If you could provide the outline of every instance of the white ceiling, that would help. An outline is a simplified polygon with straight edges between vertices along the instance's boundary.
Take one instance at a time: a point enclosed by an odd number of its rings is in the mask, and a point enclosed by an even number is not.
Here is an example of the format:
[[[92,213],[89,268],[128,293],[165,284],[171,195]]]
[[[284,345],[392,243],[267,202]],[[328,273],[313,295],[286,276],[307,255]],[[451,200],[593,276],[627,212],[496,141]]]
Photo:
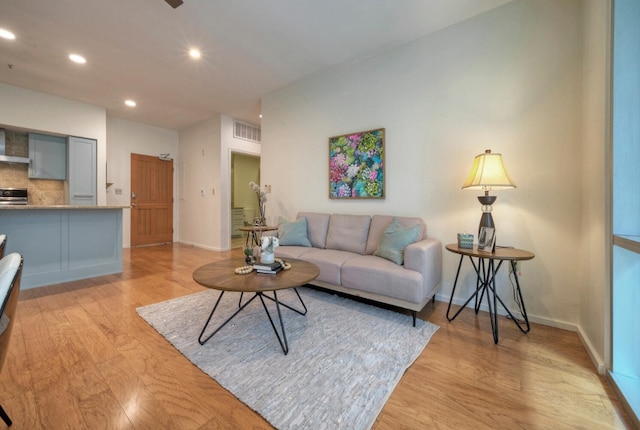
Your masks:
[[[217,112],[259,125],[260,101],[263,96],[307,75],[347,62],[373,55],[408,42],[511,1],[505,0],[184,0],[184,4],[174,10],[163,0],[0,0],[0,27],[14,32],[17,40],[0,39],[0,82],[105,107],[109,115],[171,129],[180,129],[208,118]],[[67,59],[71,51],[83,55],[89,60],[85,65],[74,64]],[[190,60],[186,50],[192,46],[200,48],[203,54],[201,61]],[[138,106],[132,109],[122,103],[127,98],[136,99]]]

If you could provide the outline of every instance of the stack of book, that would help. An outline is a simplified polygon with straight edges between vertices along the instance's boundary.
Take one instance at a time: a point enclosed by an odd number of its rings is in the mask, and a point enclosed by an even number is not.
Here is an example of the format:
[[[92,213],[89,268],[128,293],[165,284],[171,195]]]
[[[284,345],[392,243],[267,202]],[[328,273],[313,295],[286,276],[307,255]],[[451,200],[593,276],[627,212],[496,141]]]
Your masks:
[[[256,272],[260,274],[276,274],[282,270],[283,270],[282,264],[276,260],[274,263],[264,264],[266,263],[256,263],[252,266]]]

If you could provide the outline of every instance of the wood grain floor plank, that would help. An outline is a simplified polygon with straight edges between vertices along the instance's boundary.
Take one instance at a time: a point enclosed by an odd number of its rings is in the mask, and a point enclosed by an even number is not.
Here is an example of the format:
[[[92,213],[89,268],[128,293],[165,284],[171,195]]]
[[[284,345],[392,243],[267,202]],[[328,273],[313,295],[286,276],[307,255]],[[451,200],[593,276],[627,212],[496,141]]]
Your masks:
[[[11,429],[41,429],[42,428],[39,412],[39,408],[36,401],[36,396],[33,391],[26,391],[21,394],[9,397],[2,397],[2,401],[0,402],[14,423]]]
[[[61,361],[50,361],[50,366],[55,368],[48,377],[40,379],[34,378],[34,395],[35,393],[39,420],[39,425],[35,428],[48,429],[58,428],[79,429],[89,428],[83,417],[80,406],[80,402],[81,396],[79,392],[72,391],[69,381],[67,373],[61,370],[62,368]],[[14,417],[14,422],[22,422],[22,417]]]
[[[156,400],[151,391],[144,383],[124,357],[119,356],[99,364],[97,367],[109,385],[114,396],[118,401],[135,429],[171,429],[178,428],[176,423],[160,401]]]
[[[122,408],[109,389],[85,397],[79,402],[80,409],[84,420],[88,429],[119,429],[126,430],[135,428]]]
[[[97,363],[111,359],[119,355],[119,353],[102,330],[85,310],[79,306],[78,307],[66,309],[65,314],[72,325],[90,356],[93,363]]]
[[[32,384],[31,373],[26,366],[14,367],[16,366],[5,366],[0,373],[0,398],[8,398],[14,396],[18,396],[31,390]],[[19,360],[23,360],[26,355],[26,351],[23,333],[23,328],[19,320],[14,323],[11,341],[11,346],[8,350],[5,360],[9,362],[15,362]]]

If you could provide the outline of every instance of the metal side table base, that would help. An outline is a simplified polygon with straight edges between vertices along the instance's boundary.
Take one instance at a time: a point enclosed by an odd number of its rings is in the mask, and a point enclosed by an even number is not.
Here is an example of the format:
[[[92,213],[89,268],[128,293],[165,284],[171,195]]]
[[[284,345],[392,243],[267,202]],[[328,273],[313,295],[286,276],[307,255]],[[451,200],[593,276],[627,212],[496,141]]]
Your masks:
[[[453,321],[471,301],[475,299],[474,308],[475,314],[479,312],[482,301],[486,293],[486,301],[488,308],[494,342],[497,344],[499,340],[498,317],[497,306],[499,302],[510,318],[514,322],[521,332],[525,334],[530,332],[530,325],[521,291],[516,268],[516,261],[529,259],[533,258],[533,254],[526,251],[508,249],[499,253],[481,253],[476,250],[461,249],[454,245],[446,245],[449,251],[460,254],[459,262],[446,315],[448,321]],[[496,276],[504,261],[509,262],[515,281],[515,288],[521,307],[524,326],[512,313],[497,293],[496,288]],[[474,292],[457,311],[454,315],[450,317],[451,307],[463,261],[465,256],[469,258],[476,274],[476,288]],[[477,265],[472,257],[478,258]],[[499,260],[496,267],[496,260]]]

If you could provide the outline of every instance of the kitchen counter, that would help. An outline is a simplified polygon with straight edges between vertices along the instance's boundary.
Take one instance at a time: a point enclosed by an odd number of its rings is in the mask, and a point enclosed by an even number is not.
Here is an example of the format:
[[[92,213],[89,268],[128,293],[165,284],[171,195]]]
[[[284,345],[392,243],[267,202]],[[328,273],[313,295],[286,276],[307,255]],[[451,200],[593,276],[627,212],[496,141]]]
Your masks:
[[[131,206],[114,206],[80,205],[0,205],[0,210],[83,210],[87,209],[91,210],[110,209],[127,209]]]
[[[7,234],[6,254],[16,251],[24,256],[24,262],[21,288],[26,289],[122,272],[122,212],[127,206],[9,205],[2,205],[0,209],[0,234]]]

